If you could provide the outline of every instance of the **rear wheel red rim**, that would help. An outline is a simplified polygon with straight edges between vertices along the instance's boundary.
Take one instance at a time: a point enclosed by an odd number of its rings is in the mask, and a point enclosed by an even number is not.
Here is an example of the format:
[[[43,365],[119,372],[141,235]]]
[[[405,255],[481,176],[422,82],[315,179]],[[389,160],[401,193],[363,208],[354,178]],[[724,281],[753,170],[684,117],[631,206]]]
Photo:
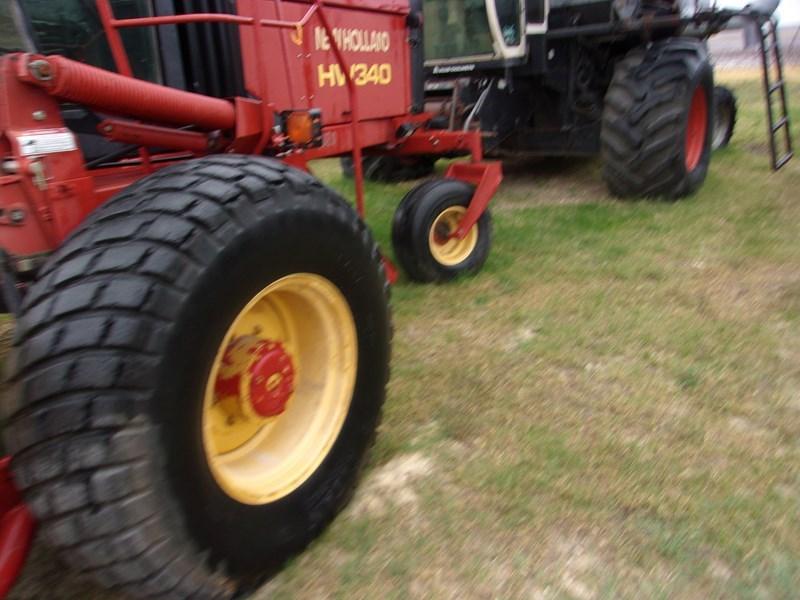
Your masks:
[[[708,108],[707,95],[705,90],[700,84],[694,91],[690,105],[686,131],[685,148],[685,165],[688,172],[693,171],[699,164],[704,151],[707,134],[708,122]]]

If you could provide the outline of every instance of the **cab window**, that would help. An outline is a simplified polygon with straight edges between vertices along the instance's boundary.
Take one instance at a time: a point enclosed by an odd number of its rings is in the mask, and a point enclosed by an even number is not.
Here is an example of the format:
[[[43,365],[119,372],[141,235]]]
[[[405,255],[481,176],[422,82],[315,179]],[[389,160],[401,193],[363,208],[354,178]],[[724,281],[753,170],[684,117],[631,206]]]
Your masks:
[[[20,0],[19,3],[29,24],[33,42],[39,52],[46,54],[57,54],[111,71],[116,69],[94,2],[83,0]],[[157,82],[161,80],[155,35],[151,28],[134,28],[122,30],[121,34],[134,74],[137,78]],[[152,15],[150,4],[147,0],[111,0],[114,16],[120,19]]]
[[[425,0],[423,8],[424,14],[424,35],[426,60],[438,60],[489,54],[493,54],[493,47],[484,0]]]

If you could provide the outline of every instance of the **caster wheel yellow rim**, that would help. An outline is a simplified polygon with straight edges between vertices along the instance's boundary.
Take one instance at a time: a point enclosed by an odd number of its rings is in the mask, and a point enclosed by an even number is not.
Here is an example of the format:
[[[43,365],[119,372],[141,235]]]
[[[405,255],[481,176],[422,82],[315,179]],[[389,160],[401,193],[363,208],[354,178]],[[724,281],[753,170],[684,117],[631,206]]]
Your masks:
[[[450,206],[440,213],[433,222],[429,231],[428,241],[431,254],[436,261],[445,266],[452,266],[460,264],[469,258],[477,245],[479,237],[479,230],[477,222],[462,240],[452,236],[466,213],[466,208],[462,206]]]

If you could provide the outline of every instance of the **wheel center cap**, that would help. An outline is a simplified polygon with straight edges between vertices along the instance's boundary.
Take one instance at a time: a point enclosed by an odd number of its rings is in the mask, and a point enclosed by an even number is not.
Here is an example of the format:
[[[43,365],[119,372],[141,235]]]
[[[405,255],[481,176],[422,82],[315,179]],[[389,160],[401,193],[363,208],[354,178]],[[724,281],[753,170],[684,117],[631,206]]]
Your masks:
[[[276,416],[284,412],[294,390],[295,371],[291,356],[280,342],[253,336],[242,336],[232,340],[227,347],[216,382],[215,391],[218,399],[235,398],[238,407],[232,417],[240,414],[245,417],[266,418]]]
[[[255,413],[263,417],[274,416],[283,413],[294,390],[294,369],[290,356],[279,342],[272,342],[266,341],[258,345],[255,353],[258,358],[249,366],[249,399],[251,406]]]

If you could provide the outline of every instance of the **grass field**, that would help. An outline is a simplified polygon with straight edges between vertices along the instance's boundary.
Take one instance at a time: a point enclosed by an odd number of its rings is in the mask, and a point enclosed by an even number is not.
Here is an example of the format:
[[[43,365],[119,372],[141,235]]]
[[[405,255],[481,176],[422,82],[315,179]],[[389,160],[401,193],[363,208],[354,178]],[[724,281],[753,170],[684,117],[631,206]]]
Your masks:
[[[419,286],[402,279],[392,292],[396,331],[392,376],[384,419],[373,456],[353,504],[312,547],[255,596],[259,599],[364,598],[795,598],[800,587],[800,160],[774,175],[769,171],[760,88],[749,76],[730,77],[740,101],[740,118],[731,147],[715,154],[707,183],[697,195],[677,203],[621,202],[606,196],[598,161],[519,163],[507,165],[507,177],[494,203],[495,244],[485,270],[476,277],[443,286]],[[65,575],[46,551],[40,548],[14,598],[57,598],[104,599],[114,597]],[[392,209],[411,185],[372,185],[368,185],[369,221],[387,252]],[[318,173],[334,187],[352,195],[334,163],[318,164]],[[800,108],[800,78],[794,76],[790,99]]]

